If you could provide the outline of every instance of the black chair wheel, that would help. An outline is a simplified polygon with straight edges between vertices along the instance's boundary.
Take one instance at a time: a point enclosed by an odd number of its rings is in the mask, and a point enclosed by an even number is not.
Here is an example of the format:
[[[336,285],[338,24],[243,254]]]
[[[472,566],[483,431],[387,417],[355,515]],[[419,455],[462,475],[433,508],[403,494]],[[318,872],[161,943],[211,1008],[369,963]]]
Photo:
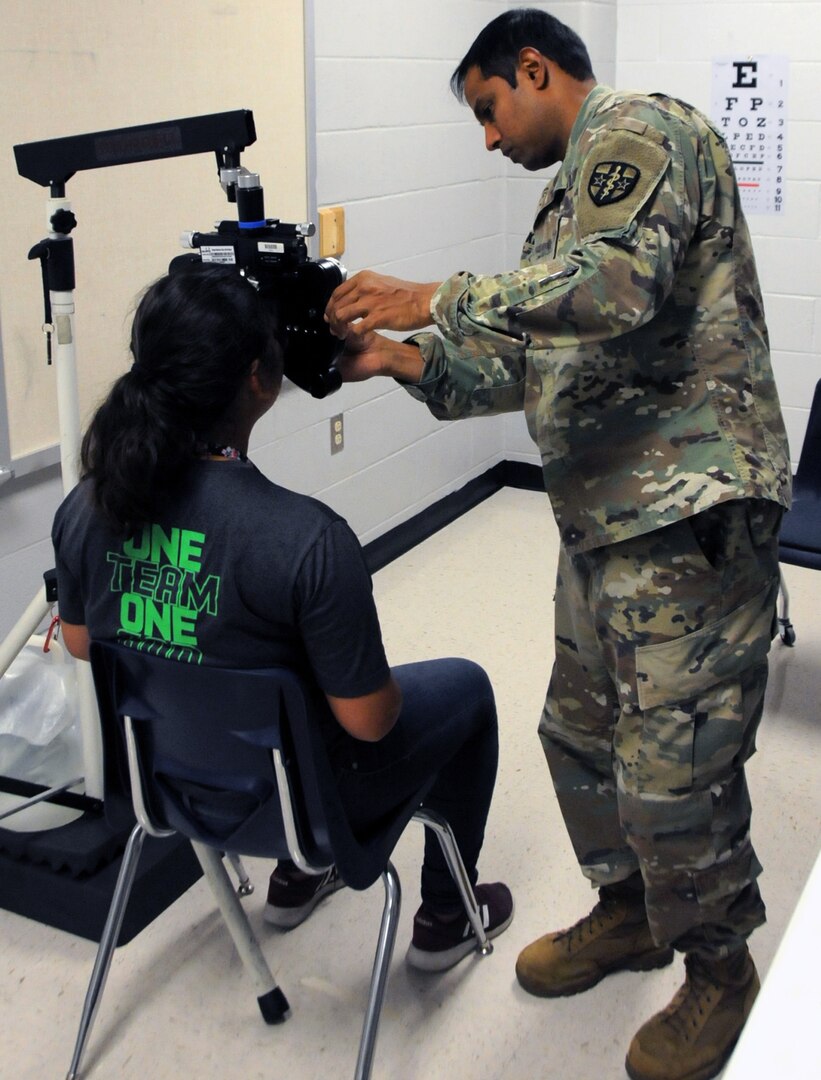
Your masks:
[[[782,630],[781,637],[782,641],[786,646],[790,647],[794,646],[796,639],[796,633],[791,624]]]

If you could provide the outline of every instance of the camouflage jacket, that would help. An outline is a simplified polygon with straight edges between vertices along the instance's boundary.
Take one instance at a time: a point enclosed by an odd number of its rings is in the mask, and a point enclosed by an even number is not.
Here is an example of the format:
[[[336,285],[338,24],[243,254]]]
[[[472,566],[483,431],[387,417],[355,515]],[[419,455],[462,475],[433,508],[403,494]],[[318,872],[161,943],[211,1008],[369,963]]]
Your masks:
[[[711,124],[693,108],[666,96],[618,93],[599,85],[587,97],[573,127],[564,162],[543,193],[518,271],[484,277],[460,272],[443,283],[430,305],[440,336],[427,333],[412,336],[427,361],[420,383],[405,387],[441,420],[524,409],[529,430],[541,453],[545,483],[565,546],[577,552],[650,531],[728,499],[760,497],[789,505],[791,476],[786,436],[769,358],[769,344],[751,243],[726,145]]]

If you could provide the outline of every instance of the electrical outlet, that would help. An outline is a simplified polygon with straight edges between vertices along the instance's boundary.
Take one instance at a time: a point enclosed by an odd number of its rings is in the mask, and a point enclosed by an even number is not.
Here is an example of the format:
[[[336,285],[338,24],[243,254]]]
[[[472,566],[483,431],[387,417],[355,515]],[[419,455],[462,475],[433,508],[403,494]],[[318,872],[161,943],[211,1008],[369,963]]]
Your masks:
[[[331,453],[334,454],[341,452],[344,448],[344,431],[343,414],[337,414],[331,418],[330,425]]]

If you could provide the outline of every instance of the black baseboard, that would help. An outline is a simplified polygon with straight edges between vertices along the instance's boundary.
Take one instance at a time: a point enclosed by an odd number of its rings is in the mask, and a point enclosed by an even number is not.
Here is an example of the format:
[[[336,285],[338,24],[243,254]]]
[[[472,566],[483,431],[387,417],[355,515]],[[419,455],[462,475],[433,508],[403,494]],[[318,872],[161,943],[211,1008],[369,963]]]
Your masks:
[[[542,472],[539,466],[527,463],[503,461],[459,489],[365,546],[365,556],[370,572],[374,573],[448,525],[503,488],[510,487],[526,490],[544,491]]]

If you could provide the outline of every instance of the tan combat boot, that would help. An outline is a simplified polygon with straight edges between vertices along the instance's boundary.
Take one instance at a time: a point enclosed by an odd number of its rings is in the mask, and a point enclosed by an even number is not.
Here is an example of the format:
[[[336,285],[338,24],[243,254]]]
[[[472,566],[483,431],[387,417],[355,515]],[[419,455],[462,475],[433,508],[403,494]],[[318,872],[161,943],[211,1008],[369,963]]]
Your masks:
[[[633,1039],[626,1058],[626,1071],[633,1080],[708,1080],[720,1072],[728,1059],[750,1012],[760,986],[752,959],[746,948],[723,961],[707,961],[693,953],[685,957],[687,978],[668,1007],[646,1022]]]
[[[600,889],[600,900],[590,914],[568,929],[543,936],[525,948],[519,955],[516,966],[516,976],[521,986],[531,994],[547,997],[572,995],[592,987],[608,974],[621,970],[646,971],[667,965],[673,960],[673,948],[656,946],[651,936],[642,897],[626,898],[611,886]]]

